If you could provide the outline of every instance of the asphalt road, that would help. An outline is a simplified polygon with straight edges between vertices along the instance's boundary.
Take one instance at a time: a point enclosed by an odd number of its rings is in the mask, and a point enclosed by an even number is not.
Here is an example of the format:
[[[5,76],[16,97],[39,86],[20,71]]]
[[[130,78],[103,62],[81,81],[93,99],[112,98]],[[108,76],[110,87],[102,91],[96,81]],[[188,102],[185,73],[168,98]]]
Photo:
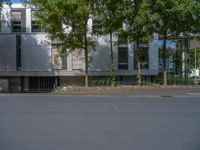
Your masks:
[[[62,96],[6,95],[0,95],[0,150],[200,150],[200,97],[153,97],[149,98],[145,97],[113,96]]]

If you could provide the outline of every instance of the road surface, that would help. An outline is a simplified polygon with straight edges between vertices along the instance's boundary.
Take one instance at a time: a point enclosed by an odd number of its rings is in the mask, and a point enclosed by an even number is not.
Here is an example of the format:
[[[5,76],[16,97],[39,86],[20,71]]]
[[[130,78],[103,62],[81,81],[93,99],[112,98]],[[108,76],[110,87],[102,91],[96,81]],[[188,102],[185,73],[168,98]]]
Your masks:
[[[61,96],[24,94],[20,95],[0,95],[0,150],[200,150],[200,97],[196,96],[158,97],[147,97],[121,96],[97,95]]]

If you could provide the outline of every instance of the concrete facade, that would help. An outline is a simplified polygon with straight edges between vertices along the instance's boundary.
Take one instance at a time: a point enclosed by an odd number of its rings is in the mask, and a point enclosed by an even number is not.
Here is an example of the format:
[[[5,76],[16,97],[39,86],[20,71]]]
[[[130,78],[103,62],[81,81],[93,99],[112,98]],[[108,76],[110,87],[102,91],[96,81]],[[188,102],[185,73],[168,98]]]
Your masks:
[[[10,7],[6,6],[2,9],[1,18],[5,24],[2,25],[0,37],[0,76],[7,77],[25,77],[24,81],[28,82],[28,77],[35,77],[33,76],[42,77],[54,76],[57,77],[68,77],[84,76],[84,57],[83,53],[74,52],[70,54],[63,59],[61,64],[64,66],[53,67],[55,60],[55,55],[59,54],[53,50],[52,43],[47,33],[41,32],[32,33],[32,23],[31,25],[32,8],[29,6],[25,6],[21,4],[14,4]],[[98,46],[95,51],[91,52],[91,62],[89,68],[89,72],[90,76],[110,76],[110,63],[109,36],[92,36],[98,41]],[[128,43],[128,44],[114,44],[114,58],[116,73],[117,76],[137,76],[137,71],[134,67],[134,43]],[[158,67],[158,51],[157,40],[156,37],[153,41],[148,44],[149,50],[149,68],[141,71],[144,76],[155,76],[159,74]],[[11,27],[11,9],[26,8],[26,18],[24,19],[26,23],[26,32],[13,33]],[[124,70],[120,70],[118,67],[118,47],[128,47],[128,69]],[[21,36],[21,67],[17,69],[16,64],[17,60],[16,43],[16,36]],[[92,20],[89,19],[88,26],[92,32]],[[117,43],[117,37],[114,36],[113,39]],[[61,61],[60,58],[57,60]]]

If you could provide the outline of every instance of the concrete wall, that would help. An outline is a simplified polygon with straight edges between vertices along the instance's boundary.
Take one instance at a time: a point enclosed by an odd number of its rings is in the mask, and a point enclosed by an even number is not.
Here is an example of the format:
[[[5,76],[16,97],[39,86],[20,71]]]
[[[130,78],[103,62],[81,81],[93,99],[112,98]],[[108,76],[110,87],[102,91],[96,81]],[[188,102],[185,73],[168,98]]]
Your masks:
[[[0,79],[0,92],[9,92],[9,87],[8,80],[6,79]]]
[[[159,57],[158,59],[159,55],[158,50],[158,46],[157,42],[158,44],[158,39],[154,39],[154,41],[150,42],[149,45],[149,70],[156,71],[158,72],[158,68],[159,64],[158,65],[159,59],[158,61]]]
[[[89,66],[89,70],[92,71],[109,71],[110,65],[111,64],[110,57],[110,51],[108,41],[109,43],[109,39],[106,35],[105,37],[96,37],[96,38],[98,41],[98,46],[91,54],[92,58],[91,56],[91,62]]]
[[[21,92],[21,78],[19,77],[11,77],[7,78],[9,79],[9,92],[17,92],[15,93]]]
[[[4,35],[0,35],[0,71],[16,71],[16,36],[14,35],[6,35],[2,34]]]
[[[51,69],[51,44],[47,34],[42,33],[36,34],[26,34],[22,33],[21,36],[21,58],[22,64],[21,71],[50,71]],[[2,22],[4,22],[2,26],[0,38],[0,71],[16,71],[16,35],[15,33],[11,33],[11,9],[14,8],[21,8],[26,7],[22,4],[13,4],[11,7],[4,4],[4,8],[2,10],[1,17],[4,21]],[[28,5],[26,8],[26,31],[27,33],[31,33],[31,9]],[[21,33],[17,33],[18,36]]]
[[[21,70],[24,71],[51,71],[51,46],[50,41],[47,34],[43,34],[41,33],[39,34],[23,34],[22,37],[21,53],[22,61],[22,66]]]

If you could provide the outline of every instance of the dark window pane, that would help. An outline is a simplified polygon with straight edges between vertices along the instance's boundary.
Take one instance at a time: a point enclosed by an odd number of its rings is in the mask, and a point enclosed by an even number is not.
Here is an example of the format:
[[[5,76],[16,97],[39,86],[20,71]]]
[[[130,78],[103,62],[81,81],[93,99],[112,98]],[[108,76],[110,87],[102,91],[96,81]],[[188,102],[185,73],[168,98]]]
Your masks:
[[[42,30],[41,23],[38,21],[32,21],[32,32],[41,32]]]
[[[149,69],[149,48],[147,47],[140,47],[140,59],[141,69]],[[137,49],[135,49],[134,58],[134,69],[138,69],[137,62]]]
[[[22,69],[21,68],[21,36],[16,36],[16,58],[17,56],[16,61],[17,61],[16,64],[17,65],[16,68],[18,70]]]
[[[129,69],[128,68],[128,48],[126,47],[119,47],[118,50],[118,69],[125,70]]]
[[[14,9],[12,10],[11,11],[11,26],[12,32],[21,32],[22,30],[22,23],[24,28],[25,26],[25,21],[22,20],[25,20],[25,15],[21,15],[25,13],[21,13],[23,12],[22,9]]]
[[[12,32],[21,32],[21,21],[12,21]]]

